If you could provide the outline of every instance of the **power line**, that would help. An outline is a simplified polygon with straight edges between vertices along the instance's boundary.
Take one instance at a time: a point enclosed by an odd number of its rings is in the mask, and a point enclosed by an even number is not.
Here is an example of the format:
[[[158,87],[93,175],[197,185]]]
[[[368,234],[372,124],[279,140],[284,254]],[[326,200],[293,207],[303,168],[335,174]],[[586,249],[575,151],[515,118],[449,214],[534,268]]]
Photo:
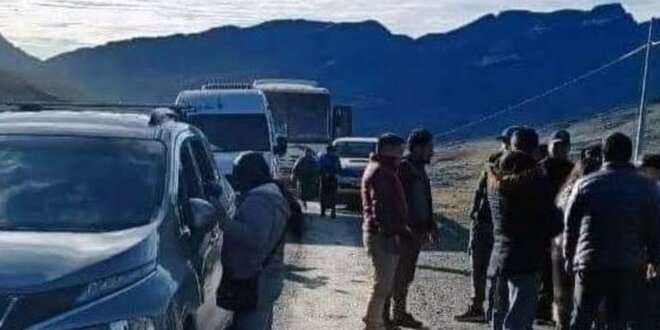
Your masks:
[[[499,110],[481,118],[453,128],[443,133],[437,134],[438,137],[444,137],[482,123],[497,117],[501,115],[515,110],[559,91],[565,88],[575,84],[596,74],[616,64],[629,58],[646,49],[647,45],[643,45],[629,52],[594,69],[588,71],[563,83],[541,93],[533,96],[506,108]],[[660,44],[660,40],[652,45]]]

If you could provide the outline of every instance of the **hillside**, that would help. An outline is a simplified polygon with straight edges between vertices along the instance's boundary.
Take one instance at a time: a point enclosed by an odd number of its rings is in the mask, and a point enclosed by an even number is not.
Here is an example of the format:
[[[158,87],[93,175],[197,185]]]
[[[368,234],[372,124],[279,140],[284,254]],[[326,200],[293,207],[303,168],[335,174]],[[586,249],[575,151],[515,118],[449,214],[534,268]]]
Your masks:
[[[474,191],[480,171],[483,167],[488,156],[497,150],[499,143],[490,138],[479,139],[440,145],[437,149],[437,156],[430,172],[435,195],[436,208],[449,218],[462,222],[466,222]],[[599,114],[588,119],[567,121],[543,127],[540,131],[543,144],[553,131],[560,129],[566,129],[572,134],[573,147],[572,151],[574,155],[583,147],[591,142],[599,141],[605,136],[613,132],[622,132],[634,138],[637,124],[637,109],[630,108],[625,110]],[[647,143],[644,149],[644,153],[660,153],[660,104],[658,103],[649,108],[646,133]]]
[[[0,102],[17,101],[54,101],[58,99],[50,94],[45,92],[22,79],[8,72],[0,71]]]
[[[420,125],[440,130],[477,118],[541,92],[616,58],[641,45],[645,40],[648,23],[638,23],[620,4],[597,6],[589,11],[565,10],[549,13],[510,11],[488,15],[449,33],[428,35],[417,39],[393,34],[377,22],[345,23],[314,22],[299,20],[274,21],[247,28],[225,26],[197,34],[127,40],[60,55],[43,63],[49,77],[57,77],[94,97],[107,100],[172,102],[179,90],[198,86],[211,79],[240,80],[269,77],[292,77],[318,80],[334,92],[338,102],[356,106],[356,127],[363,133],[373,133],[385,130],[404,131]],[[558,94],[530,105],[519,111],[463,134],[493,132],[512,122],[540,123],[552,120],[593,114],[636,99],[639,90],[640,54]],[[650,90],[652,97],[660,96],[660,52],[656,51],[653,56]]]

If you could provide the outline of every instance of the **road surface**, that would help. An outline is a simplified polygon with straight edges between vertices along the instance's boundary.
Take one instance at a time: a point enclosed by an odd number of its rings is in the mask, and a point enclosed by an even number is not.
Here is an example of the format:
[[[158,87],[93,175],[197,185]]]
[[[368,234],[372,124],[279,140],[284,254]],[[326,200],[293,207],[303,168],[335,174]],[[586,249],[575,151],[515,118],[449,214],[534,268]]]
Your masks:
[[[300,244],[287,244],[286,257],[287,269],[285,290],[276,307],[275,329],[288,330],[313,330],[317,329],[356,330],[362,328],[361,318],[364,312],[370,284],[367,260],[361,244],[360,220],[355,214],[341,213],[339,219],[333,220],[310,216],[306,228],[306,233]],[[421,256],[416,279],[411,289],[409,306],[411,311],[423,321],[429,329],[449,329],[466,330],[487,329],[485,325],[455,323],[451,318],[464,309],[470,291],[468,255],[464,252],[467,244],[468,232],[464,227],[450,220],[445,220],[442,224],[443,243],[438,246],[428,248]],[[312,208],[311,213],[319,214]]]

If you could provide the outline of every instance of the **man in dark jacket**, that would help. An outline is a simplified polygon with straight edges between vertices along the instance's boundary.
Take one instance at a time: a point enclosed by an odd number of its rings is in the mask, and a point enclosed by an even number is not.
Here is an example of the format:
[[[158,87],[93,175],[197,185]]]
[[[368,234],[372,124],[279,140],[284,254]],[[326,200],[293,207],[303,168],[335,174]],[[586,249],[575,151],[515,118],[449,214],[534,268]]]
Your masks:
[[[501,144],[501,149],[488,158],[485,168],[480,177],[473,201],[473,205],[470,214],[472,221],[470,235],[469,253],[471,260],[471,273],[472,295],[466,312],[455,316],[454,319],[459,322],[475,322],[479,323],[486,322],[487,317],[484,311],[484,304],[487,294],[487,277],[488,267],[493,247],[493,230],[490,207],[488,202],[487,185],[487,168],[493,164],[495,164],[505,151],[509,149],[512,136],[518,130],[523,128],[519,126],[513,126],[505,129],[497,139]],[[489,310],[492,302],[492,294],[493,284],[488,292]]]
[[[488,170],[488,197],[491,208],[495,241],[488,274],[496,278],[496,283],[492,323],[492,329],[522,330],[532,329],[538,297],[539,281],[544,244],[548,238],[560,232],[561,226],[556,215],[549,182],[545,173],[538,165],[533,155],[538,146],[538,136],[535,131],[525,128],[514,133],[511,144],[512,151],[505,152],[496,164]]]
[[[408,139],[408,153],[399,167],[399,175],[406,198],[408,214],[406,219],[408,227],[412,230],[412,236],[400,238],[400,249],[398,266],[396,271],[393,295],[393,303],[392,325],[413,328],[421,328],[423,323],[415,319],[411,314],[407,312],[406,305],[409,286],[413,281],[416,267],[422,244],[427,240],[437,241],[438,235],[437,227],[433,217],[433,206],[430,181],[425,168],[430,162],[434,152],[433,135],[428,131],[423,129],[413,130]],[[386,306],[386,314],[389,314],[389,308]]]
[[[647,264],[651,264],[655,269],[660,261],[658,252],[659,240],[658,230],[659,210],[656,187],[653,183],[639,173],[630,162],[632,155],[632,142],[625,134],[615,133],[605,138],[603,150],[604,163],[602,169],[577,181],[567,204],[564,251],[568,268],[576,273],[575,294],[575,307],[571,324],[571,329],[579,330],[590,329],[600,304],[604,300],[607,306],[606,319],[609,329],[625,329],[634,312],[638,291]]]
[[[565,130],[559,130],[552,135],[548,144],[548,157],[541,161],[540,165],[546,172],[551,185],[551,197],[553,202],[573,169],[574,164],[568,159],[571,148],[570,134]],[[552,254],[558,255],[555,250],[561,251],[561,246],[552,245],[552,238],[546,242],[546,246],[543,257],[543,265],[541,277],[541,287],[537,312],[537,319],[543,323],[552,323],[552,304],[554,295],[553,282],[553,267],[559,267],[563,270],[564,264],[553,264]],[[556,258],[555,261],[559,262],[563,258]]]
[[[364,320],[367,330],[381,330],[386,329],[385,310],[386,302],[392,297],[396,270],[398,265],[400,241],[402,237],[410,237],[412,233],[406,224],[408,210],[404,190],[397,173],[398,168],[403,154],[405,142],[402,138],[392,134],[385,134],[379,138],[376,153],[364,171],[361,190],[363,207],[363,239],[367,254],[371,262],[373,271],[372,275],[373,285]]]
[[[331,210],[331,219],[336,219],[336,205],[338,190],[338,176],[341,169],[340,159],[336,154],[336,148],[332,145],[327,145],[326,152],[319,157],[320,192],[320,199],[321,217],[325,217],[327,208]]]
[[[292,182],[297,186],[299,200],[301,200],[305,209],[307,209],[307,201],[311,200],[315,198],[318,190],[318,166],[313,149],[305,148],[302,154],[295,163],[292,169],[291,178]]]

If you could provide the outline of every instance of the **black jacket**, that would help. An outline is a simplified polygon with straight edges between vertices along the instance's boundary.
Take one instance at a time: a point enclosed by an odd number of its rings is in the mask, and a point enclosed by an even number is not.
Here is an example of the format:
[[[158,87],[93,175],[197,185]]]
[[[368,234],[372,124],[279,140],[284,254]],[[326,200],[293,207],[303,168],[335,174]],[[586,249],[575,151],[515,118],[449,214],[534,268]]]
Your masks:
[[[533,274],[540,270],[545,243],[561,231],[561,224],[556,209],[549,180],[545,172],[530,155],[515,151],[505,153],[499,160],[488,169],[488,197],[492,215],[495,242],[489,268],[489,275],[503,275],[508,276],[522,274]]]
[[[424,164],[417,162],[406,156],[399,167],[398,172],[406,198],[408,211],[407,224],[416,235],[416,237],[420,238],[433,231],[437,230],[433,215],[433,207],[431,186]]]
[[[564,253],[567,260],[573,260],[575,270],[602,268],[627,268],[640,267],[647,262],[660,262],[658,250],[659,245],[658,224],[660,220],[657,189],[655,184],[641,175],[632,165],[625,163],[606,163],[600,171],[591,174],[577,181],[567,203]]]

